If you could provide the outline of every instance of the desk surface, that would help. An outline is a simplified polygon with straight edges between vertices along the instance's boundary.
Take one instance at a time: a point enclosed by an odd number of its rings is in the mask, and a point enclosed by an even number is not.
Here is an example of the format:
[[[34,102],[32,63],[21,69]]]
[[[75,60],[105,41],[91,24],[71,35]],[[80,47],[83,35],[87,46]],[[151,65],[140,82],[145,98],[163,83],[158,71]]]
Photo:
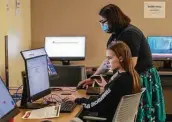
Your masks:
[[[72,113],[60,113],[60,116],[58,118],[50,119],[48,120],[51,120],[53,122],[68,122],[77,115],[77,113],[81,110],[82,106],[81,105],[77,105],[75,109],[74,109]],[[28,120],[22,119],[23,114],[24,116],[25,111],[28,111],[26,110],[22,109],[20,110],[21,112],[14,118],[14,122],[41,122],[43,119],[42,120],[38,119],[39,120],[31,119]],[[80,95],[81,97],[85,97],[86,96],[85,91],[86,90],[80,90],[76,92],[75,91],[74,95],[75,93]]]

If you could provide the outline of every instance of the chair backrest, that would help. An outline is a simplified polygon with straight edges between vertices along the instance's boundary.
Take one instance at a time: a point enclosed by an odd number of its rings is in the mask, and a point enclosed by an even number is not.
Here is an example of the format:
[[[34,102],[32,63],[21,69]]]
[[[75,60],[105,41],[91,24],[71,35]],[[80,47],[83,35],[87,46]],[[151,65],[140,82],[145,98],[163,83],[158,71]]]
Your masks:
[[[137,115],[139,103],[140,103],[140,100],[142,93],[147,89],[143,88],[142,89],[140,93],[139,93],[128,95],[126,95],[122,97],[120,102],[115,113],[114,117],[112,122],[134,122],[135,118],[136,114]]]
[[[80,118],[76,117],[71,120],[68,122],[83,122]]]

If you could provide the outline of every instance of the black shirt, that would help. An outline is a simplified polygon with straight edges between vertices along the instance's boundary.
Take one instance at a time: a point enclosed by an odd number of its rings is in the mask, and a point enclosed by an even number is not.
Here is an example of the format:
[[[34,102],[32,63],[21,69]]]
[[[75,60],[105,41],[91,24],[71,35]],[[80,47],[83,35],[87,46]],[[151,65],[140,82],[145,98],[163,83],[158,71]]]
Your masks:
[[[151,51],[148,43],[144,35],[141,30],[134,26],[130,24],[126,28],[119,30],[118,31],[116,34],[112,34],[107,43],[107,47],[111,44],[115,43],[116,40],[119,40],[125,42],[129,47],[131,51],[132,55],[132,57],[138,57],[137,63],[135,67],[138,73],[141,73],[145,71],[149,68],[152,67],[152,60]]]
[[[112,120],[114,116],[116,110],[122,96],[132,94],[133,84],[133,79],[130,73],[128,72],[125,72],[121,73],[115,78],[105,86],[105,89],[103,93],[97,97],[87,99],[85,98],[78,98],[74,101],[79,104],[83,104],[84,106],[84,110],[88,110],[93,112],[98,112],[98,116],[101,117],[106,117],[107,119],[107,121],[105,122],[112,122]]]

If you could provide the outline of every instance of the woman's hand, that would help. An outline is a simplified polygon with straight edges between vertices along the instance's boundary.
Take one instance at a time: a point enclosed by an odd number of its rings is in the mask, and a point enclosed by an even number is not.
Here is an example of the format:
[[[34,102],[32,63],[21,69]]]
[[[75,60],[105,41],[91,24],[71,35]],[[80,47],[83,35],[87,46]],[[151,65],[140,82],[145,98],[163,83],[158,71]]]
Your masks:
[[[79,97],[75,95],[70,95],[66,97],[63,99],[64,102],[69,101],[75,101],[76,97],[77,98]]]
[[[105,86],[107,83],[101,74],[100,77],[102,79],[94,79],[94,80],[99,86],[104,87],[105,87]]]
[[[94,80],[89,78],[87,79],[86,79],[82,81],[79,82],[77,87],[79,87],[86,88],[87,90],[88,86],[89,86],[93,84]]]

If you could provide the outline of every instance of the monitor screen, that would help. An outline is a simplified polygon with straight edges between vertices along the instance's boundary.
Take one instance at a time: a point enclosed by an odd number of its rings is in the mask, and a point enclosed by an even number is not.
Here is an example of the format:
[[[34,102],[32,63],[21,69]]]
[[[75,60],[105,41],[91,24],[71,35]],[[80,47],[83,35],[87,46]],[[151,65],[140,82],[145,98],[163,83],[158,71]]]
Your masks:
[[[148,36],[148,42],[151,49],[153,59],[172,59],[172,36]]]
[[[31,97],[37,94],[49,89],[50,85],[49,84],[49,79],[48,72],[47,67],[48,69],[47,62],[47,56],[45,55],[46,56],[42,56],[26,60],[26,64],[27,76],[29,84],[30,97]]]
[[[39,56],[43,55],[47,55],[47,54],[44,48],[40,48],[38,49],[26,50],[21,52],[25,60],[26,59],[27,60],[28,59]]]
[[[85,37],[46,37],[45,40],[45,49],[49,57],[53,59],[53,58],[59,60],[84,60],[85,58]]]
[[[47,55],[47,53],[46,52],[44,48],[40,48],[38,49],[29,50],[23,51],[21,52],[25,60],[35,57],[43,55]],[[57,73],[54,67],[54,66],[48,56],[47,56],[48,66],[48,71],[50,76],[57,75]]]
[[[1,95],[0,100],[0,121],[2,117],[3,117],[15,108],[15,103],[7,89],[4,84],[1,78],[0,79],[0,97]]]

